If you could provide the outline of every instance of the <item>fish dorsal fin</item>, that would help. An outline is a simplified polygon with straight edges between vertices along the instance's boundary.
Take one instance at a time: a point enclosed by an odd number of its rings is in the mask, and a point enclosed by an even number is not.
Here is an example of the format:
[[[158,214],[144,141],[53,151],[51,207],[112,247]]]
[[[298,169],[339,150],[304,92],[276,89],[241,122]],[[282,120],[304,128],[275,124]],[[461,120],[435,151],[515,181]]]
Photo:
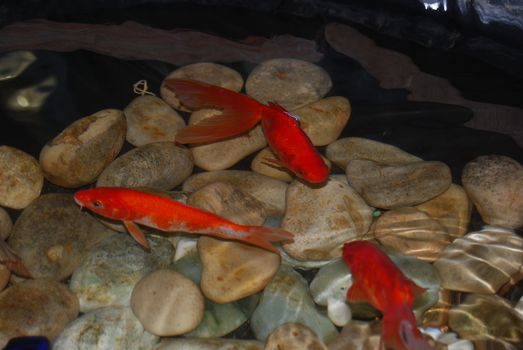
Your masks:
[[[356,281],[355,281],[348,291],[347,294],[347,299],[351,301],[358,302],[369,302],[369,298],[366,289],[363,284],[363,283]]]
[[[299,124],[300,124],[300,118],[297,116],[291,113],[284,108],[280,105],[275,102],[269,101],[268,104],[269,107],[276,110],[280,112],[282,112],[290,118],[291,118],[296,122]]]

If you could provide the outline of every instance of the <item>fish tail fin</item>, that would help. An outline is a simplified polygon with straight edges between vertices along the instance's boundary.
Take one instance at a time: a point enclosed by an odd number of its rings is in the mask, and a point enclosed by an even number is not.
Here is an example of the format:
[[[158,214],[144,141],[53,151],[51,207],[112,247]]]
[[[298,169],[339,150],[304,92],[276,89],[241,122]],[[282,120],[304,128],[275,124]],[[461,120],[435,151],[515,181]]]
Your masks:
[[[4,240],[0,239],[0,263],[2,263],[12,272],[22,277],[29,278],[33,278],[25,265],[23,261],[12,249]]]
[[[415,317],[410,307],[405,303],[403,304],[397,304],[384,311],[382,336],[382,340],[384,344],[393,348],[411,350],[435,350],[427,341],[417,327]]]
[[[271,242],[292,240],[292,233],[280,228],[257,226],[248,226],[238,225],[238,227],[231,230],[229,227],[219,234],[219,238],[233,239],[245,243],[279,254],[279,252]]]
[[[165,81],[165,86],[174,91],[177,97],[183,105],[193,110],[208,108],[222,109],[222,114],[210,117],[203,120],[194,125],[191,125],[179,131],[176,136],[175,140],[179,143],[199,143],[212,142],[238,135],[246,132],[253,128],[260,119],[262,115],[263,105],[251,98],[242,94],[220,87],[192,80],[174,79],[169,79]]]

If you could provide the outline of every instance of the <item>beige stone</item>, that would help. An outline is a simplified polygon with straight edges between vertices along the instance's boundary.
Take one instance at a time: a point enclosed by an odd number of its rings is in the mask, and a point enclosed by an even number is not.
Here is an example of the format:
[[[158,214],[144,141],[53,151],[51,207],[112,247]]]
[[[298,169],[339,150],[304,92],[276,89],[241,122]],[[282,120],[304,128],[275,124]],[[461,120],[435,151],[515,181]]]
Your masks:
[[[385,209],[391,209],[420,204],[441,194],[448,189],[452,181],[449,167],[444,163],[436,161],[422,161],[400,164],[384,164],[369,160],[362,160],[356,159],[349,162],[346,168],[347,177],[350,185],[358,191],[368,204],[374,207]]]
[[[52,340],[64,329],[66,325],[77,317],[79,312],[79,306],[77,298],[64,284],[46,279],[37,279],[26,281],[8,288],[0,293],[0,347],[4,347],[9,339],[20,336],[45,336]]]
[[[406,255],[414,256],[422,260],[429,261],[434,261],[442,250],[451,242],[451,238],[445,228],[435,220],[431,219],[427,214],[411,207],[405,207],[388,211],[378,218],[373,227],[374,236],[382,244],[393,248]]]
[[[134,287],[131,297],[131,308],[146,330],[158,336],[173,336],[186,333],[196,328],[203,318],[204,314],[204,299],[197,285],[189,279],[178,272],[168,269],[159,269],[142,278]]]
[[[301,350],[305,349],[314,350],[327,350],[327,347],[319,337],[308,327],[299,323],[295,323],[289,322],[277,327],[274,331],[270,333],[266,341],[264,350]]]
[[[380,163],[407,163],[421,161],[422,159],[406,152],[395,146],[364,138],[356,137],[345,137],[337,140],[327,146],[326,151],[327,158],[343,169],[345,169],[350,160],[358,159],[371,160]]]
[[[12,227],[13,227],[13,223],[9,215],[6,210],[1,207],[0,208],[0,239],[5,240],[10,234]]]
[[[125,115],[127,123],[126,141],[135,146],[141,146],[149,143],[156,142],[167,141],[174,142],[176,133],[185,126],[185,122],[181,116],[165,102],[161,99],[155,96],[147,95],[143,95],[132,100],[123,111]]]
[[[442,280],[442,287],[449,290],[476,293],[493,294],[516,283],[522,278],[521,269],[523,262],[523,239],[512,232],[487,227],[481,231],[473,232],[455,240],[443,250],[434,265],[438,270]]]
[[[11,274],[10,270],[4,265],[2,264],[0,264],[0,292],[6,287],[9,281]]]
[[[133,149],[114,160],[100,175],[97,182],[97,187],[106,186],[110,186],[135,188],[144,187],[159,190],[170,190],[182,183],[187,178],[191,175],[193,168],[193,161],[189,150],[185,147],[179,146],[172,142],[155,142]]]
[[[452,183],[451,186],[444,192],[438,196],[428,201],[416,206],[417,209],[426,213],[445,227],[452,239],[464,236],[468,232],[468,228],[471,216],[472,204],[463,188],[460,186]]]
[[[215,182],[203,187],[192,194],[188,199],[187,204],[213,213],[239,224],[246,225],[262,225],[267,216],[264,204],[252,196],[228,183],[222,182]]]
[[[351,112],[351,106],[349,100],[344,97],[338,96],[331,96],[292,111],[293,114],[299,117],[300,122],[300,126],[310,139],[315,146],[325,146],[337,140],[349,120]]]
[[[114,109],[106,109],[76,121],[66,128],[41,150],[39,160],[46,179],[55,184],[63,187],[74,188],[94,182],[98,176],[110,162],[114,160],[120,151],[125,140],[126,130],[126,122],[122,111]]]
[[[372,220],[372,210],[362,199],[355,190],[345,183],[330,178],[324,186],[317,188],[312,188],[299,181],[295,181],[290,184],[287,193],[286,210],[281,227],[294,234],[293,242],[283,244],[285,251],[294,258],[301,260],[326,260],[341,256],[341,248],[346,241],[359,238],[367,232]]]
[[[285,194],[288,185],[284,182],[262,175],[250,171],[234,170],[222,170],[220,171],[213,171],[194,174],[187,179],[183,184],[183,191],[189,192],[193,192],[213,182],[225,182],[230,184],[249,194],[264,204],[267,214],[277,216],[283,215],[285,208]]]
[[[280,265],[280,258],[277,254],[246,244],[235,242],[223,241],[208,237],[200,237],[198,244],[198,249],[203,268],[201,278],[201,287],[205,296],[212,301],[221,304],[235,301],[254,294],[263,290],[277,272]]]
[[[241,90],[243,86],[243,78],[238,72],[226,66],[214,63],[205,62],[201,62],[180,67],[166,76],[160,88],[160,95],[169,105],[176,109],[184,111],[190,111],[186,107],[181,105],[174,92],[165,86],[165,80],[170,79],[183,79],[200,81],[206,83],[219,86],[237,92]]]
[[[193,145],[190,149],[194,159],[195,165],[207,171],[218,170],[223,170],[232,166],[250,154],[262,149],[267,143],[260,124],[244,134],[223,140],[199,145]],[[191,117],[189,121],[189,125],[193,125],[204,119],[221,113],[220,111],[211,109],[204,109],[192,113]]]
[[[488,224],[509,228],[517,228],[523,226],[523,166],[513,159],[505,156],[498,155],[480,156],[465,165],[462,175],[462,182],[465,189],[481,216],[483,221]]]
[[[327,72],[322,68],[312,63],[296,59],[286,58],[278,58],[263,62],[256,67],[248,76],[245,86],[247,94],[257,100],[263,103],[274,102],[289,110],[297,109],[305,105],[319,100],[328,93],[332,86],[332,82]]]
[[[40,195],[43,185],[44,176],[36,158],[18,149],[7,146],[0,146],[0,205],[15,209],[22,209],[26,207],[35,199]]]

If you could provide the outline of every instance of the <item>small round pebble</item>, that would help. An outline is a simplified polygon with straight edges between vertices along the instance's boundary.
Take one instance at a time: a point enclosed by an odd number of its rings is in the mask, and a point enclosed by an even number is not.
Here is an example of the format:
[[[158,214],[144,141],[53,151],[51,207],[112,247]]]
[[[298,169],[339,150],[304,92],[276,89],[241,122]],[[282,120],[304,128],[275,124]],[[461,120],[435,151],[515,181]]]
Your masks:
[[[263,103],[274,102],[289,110],[295,109],[319,100],[327,94],[332,86],[332,82],[327,72],[322,68],[312,63],[297,59],[283,58],[278,58],[263,62],[254,69],[247,78],[246,85],[246,91],[248,95]]]
[[[114,109],[106,109],[76,121],[66,128],[42,149],[39,159],[46,179],[57,185],[68,188],[74,188],[94,182],[98,176],[104,169],[119,153],[125,140],[126,132],[126,121],[122,111]]]
[[[131,298],[131,308],[146,330],[158,336],[173,336],[183,334],[195,329],[202,320],[204,315],[204,298],[197,285],[189,279],[178,272],[168,269],[161,269],[155,271],[144,277],[136,284],[133,290]]]
[[[154,142],[169,141],[173,142],[175,138],[176,133],[185,126],[185,122],[181,116],[165,102],[156,96],[144,95],[135,98],[123,111],[127,121],[127,129],[126,140],[131,144],[135,146],[140,146]]]
[[[183,79],[199,81],[218,86],[237,92],[241,90],[243,86],[243,78],[238,72],[226,66],[214,63],[204,62],[187,65],[182,67],[181,67],[167,75],[164,79],[164,81],[170,79]],[[165,86],[163,81],[160,90],[161,97],[171,106],[176,109],[184,111],[189,111],[186,107],[181,105],[174,92]]]
[[[15,209],[22,209],[26,207],[35,199],[40,195],[43,185],[44,176],[37,160],[30,155],[18,149],[7,146],[0,146],[0,206],[3,206]]]

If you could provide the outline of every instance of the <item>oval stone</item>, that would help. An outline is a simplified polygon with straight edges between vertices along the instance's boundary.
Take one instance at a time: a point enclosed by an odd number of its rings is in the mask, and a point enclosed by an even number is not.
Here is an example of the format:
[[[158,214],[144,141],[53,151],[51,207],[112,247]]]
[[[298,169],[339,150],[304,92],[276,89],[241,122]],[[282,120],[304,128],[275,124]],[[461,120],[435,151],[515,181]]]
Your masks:
[[[201,287],[205,296],[212,301],[220,304],[232,302],[259,292],[269,283],[278,270],[280,263],[280,255],[250,245],[236,242],[223,241],[209,237],[200,237],[198,244],[198,250],[202,263]]]
[[[437,161],[422,161],[403,164],[382,164],[369,160],[362,160],[356,159],[349,162],[346,168],[346,172],[349,183],[365,200],[371,206],[384,209],[391,209],[419,204],[438,196],[449,188],[452,180],[449,167],[444,163]]]
[[[176,133],[185,126],[185,122],[183,118],[163,100],[155,96],[148,95],[144,95],[135,98],[123,111],[125,115],[127,123],[126,141],[135,146],[140,146],[154,142],[169,141],[174,142]]]
[[[474,293],[494,294],[506,285],[512,285],[522,278],[520,271],[523,265],[523,238],[507,230],[486,227],[484,230],[470,233],[461,238],[455,240],[443,250],[434,265],[438,270],[442,279],[442,287],[450,290]]]
[[[193,145],[190,149],[193,156],[195,165],[207,171],[218,170],[223,170],[232,166],[250,154],[255,152],[265,147],[267,143],[261,126],[257,125],[247,133],[237,136],[214,142],[198,145]],[[189,121],[189,125],[195,125],[200,121],[207,118],[221,113],[220,111],[211,109],[205,109],[193,112]]]
[[[287,189],[287,183],[259,174],[250,171],[234,170],[221,170],[194,174],[187,179],[183,184],[183,191],[189,192],[193,192],[213,182],[225,182],[230,184],[249,194],[264,204],[267,214],[276,216],[283,215],[285,208],[285,193]]]
[[[187,148],[177,145],[172,142],[155,142],[133,149],[114,160],[102,173],[98,179],[97,183],[97,187],[107,186],[114,187],[124,187],[131,188],[144,187],[159,190],[169,190],[182,183],[185,179],[191,175],[193,168],[193,163],[190,152]]]
[[[26,207],[35,199],[40,195],[43,185],[44,176],[39,164],[35,158],[28,154],[15,148],[7,146],[0,146],[0,205],[15,209],[22,209]]]
[[[114,109],[106,109],[78,120],[71,124],[42,149],[39,160],[46,179],[57,185],[68,188],[74,188],[94,182],[103,169],[117,156],[121,149],[125,140],[126,130],[126,121],[122,111]]]
[[[151,333],[160,336],[173,336],[183,334],[195,329],[202,320],[204,315],[204,298],[197,285],[192,281],[178,272],[170,269],[159,269],[142,278],[134,287],[131,297],[131,307],[135,315],[140,321],[146,330]]]
[[[282,325],[275,329],[267,338],[264,350],[279,350],[283,349],[290,350],[301,350],[306,349],[323,350],[327,350],[327,347],[315,333],[308,327],[299,323],[290,322]]]
[[[6,210],[1,207],[0,208],[0,239],[4,240],[10,235],[13,225],[13,223],[9,215]]]
[[[462,175],[462,182],[464,187],[481,216],[483,221],[488,224],[509,228],[517,228],[523,226],[523,166],[513,159],[505,156],[498,155],[480,156],[465,165]]]
[[[355,191],[348,184],[330,178],[324,186],[315,189],[299,181],[295,181],[290,184],[287,193],[286,210],[281,227],[294,234],[293,242],[283,244],[284,250],[294,258],[302,260],[321,260],[330,259],[341,256],[341,248],[345,242],[359,238],[368,231],[372,220],[372,210]]]
[[[465,191],[460,185],[452,184],[445,192],[430,200],[416,206],[416,209],[426,213],[445,227],[452,239],[461,237],[467,233],[470,221],[472,208],[472,204]]]
[[[59,335],[66,325],[77,317],[79,310],[78,299],[64,284],[46,279],[36,279],[23,282],[12,286],[0,293],[0,347],[4,347],[11,337],[38,335],[45,336],[51,340]]]
[[[326,151],[327,158],[344,170],[350,161],[356,159],[371,160],[380,163],[409,163],[423,160],[394,146],[369,139],[357,137],[345,137],[337,140],[327,146]]]
[[[0,291],[2,291],[7,285],[11,276],[11,272],[5,265],[1,264],[0,265]]]
[[[319,100],[328,93],[332,86],[332,82],[327,72],[319,66],[309,62],[301,60],[289,58],[278,58],[263,62],[256,67],[249,75],[246,81],[246,91],[248,95],[263,103],[274,102],[289,110],[295,109]]]
[[[148,253],[127,234],[116,234],[104,240],[94,247],[74,272],[69,283],[71,290],[78,296],[81,312],[88,312],[98,308],[109,306],[129,306],[132,291],[135,285],[142,277],[155,270],[169,266],[174,255],[174,248],[168,240],[160,237],[149,237],[149,241],[151,249]]]
[[[219,338],[166,338],[161,341],[155,350],[264,350],[264,343],[256,340],[226,339]]]
[[[146,331],[138,320],[133,314],[129,307],[107,307],[98,309],[83,315],[69,324],[60,335],[53,343],[53,350],[71,350],[94,349],[103,350],[126,349],[153,349],[158,341],[158,337]]]
[[[241,90],[243,86],[243,78],[238,72],[226,66],[215,63],[201,62],[180,67],[166,76],[160,88],[161,97],[170,105],[174,108],[184,111],[190,111],[187,107],[181,105],[174,92],[165,86],[165,80],[172,79],[184,79],[200,81],[208,84],[215,85],[237,92]]]
[[[314,146],[325,146],[337,140],[348,121],[351,113],[351,106],[349,100],[344,97],[338,96],[332,96],[307,105],[292,111],[293,114],[299,117],[300,122],[300,126],[310,139]]]
[[[436,260],[441,251],[451,242],[451,238],[444,227],[436,221],[432,219],[426,214],[412,207],[403,207],[405,208],[394,209],[386,212],[377,219],[373,226],[374,237],[384,245],[391,247],[400,252],[406,255],[414,256],[421,260],[430,261]]]
[[[53,193],[43,195],[32,203],[21,213],[14,226],[8,241],[10,245],[23,260],[28,270],[34,278],[49,278],[59,281],[65,279],[79,266],[84,255],[98,242],[115,233],[86,212],[82,212],[74,201],[72,194],[63,194]]]

